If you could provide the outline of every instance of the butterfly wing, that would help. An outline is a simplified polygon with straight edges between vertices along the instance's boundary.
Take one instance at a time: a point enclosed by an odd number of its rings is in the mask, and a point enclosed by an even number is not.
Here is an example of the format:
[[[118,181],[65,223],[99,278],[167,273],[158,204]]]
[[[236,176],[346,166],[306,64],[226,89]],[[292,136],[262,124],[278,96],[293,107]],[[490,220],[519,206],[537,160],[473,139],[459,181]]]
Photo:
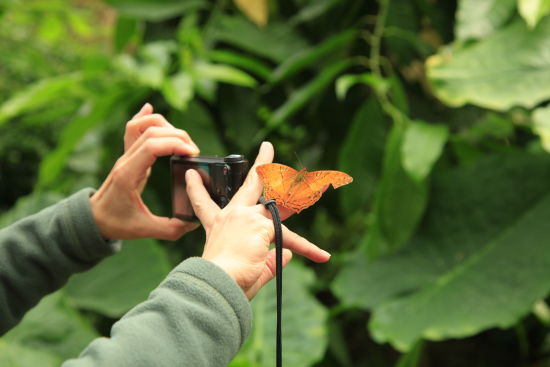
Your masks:
[[[342,172],[336,171],[322,171],[306,172],[305,169],[299,172],[290,167],[280,164],[272,163],[259,166],[256,169],[264,187],[264,197],[269,200],[273,199],[279,204],[298,213],[310,206],[320,199],[324,190],[327,185],[331,185],[336,188],[352,182],[352,177]]]
[[[328,185],[332,185],[334,189],[352,182],[353,178],[349,175],[343,172],[337,171],[325,170],[320,171],[307,172],[306,176],[305,181],[312,190],[323,190],[324,187]]]
[[[256,170],[264,187],[264,197],[268,200],[276,200],[277,204],[284,205],[285,200],[297,174],[296,170],[288,166],[275,163],[271,163],[258,166]]]
[[[294,210],[298,213],[302,210],[312,205],[321,198],[325,188],[327,185],[331,185],[336,188],[352,182],[352,177],[343,172],[335,171],[314,171],[312,172],[304,172],[304,176],[296,186],[289,191],[289,196],[286,200],[286,206]]]

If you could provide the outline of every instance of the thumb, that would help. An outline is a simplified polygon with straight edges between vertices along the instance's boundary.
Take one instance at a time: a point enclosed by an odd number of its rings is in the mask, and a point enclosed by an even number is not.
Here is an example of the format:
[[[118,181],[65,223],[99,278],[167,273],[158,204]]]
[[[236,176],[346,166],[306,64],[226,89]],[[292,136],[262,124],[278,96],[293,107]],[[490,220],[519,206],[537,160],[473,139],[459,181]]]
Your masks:
[[[198,217],[205,228],[210,228],[211,225],[220,209],[216,203],[211,198],[208,192],[204,186],[200,175],[195,169],[187,169],[185,176],[187,193],[196,216]]]

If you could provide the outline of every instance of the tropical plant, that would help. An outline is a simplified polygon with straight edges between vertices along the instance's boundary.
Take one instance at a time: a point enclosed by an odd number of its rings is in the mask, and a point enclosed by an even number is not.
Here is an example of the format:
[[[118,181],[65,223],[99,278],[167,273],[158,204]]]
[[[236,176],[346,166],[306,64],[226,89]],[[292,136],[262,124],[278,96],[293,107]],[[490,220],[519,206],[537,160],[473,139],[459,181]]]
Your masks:
[[[244,153],[252,160],[262,139],[274,142],[277,161],[296,167],[345,170],[355,181],[337,192],[328,191],[317,205],[288,219],[288,225],[333,254],[329,264],[315,264],[295,258],[285,271],[283,331],[285,366],[550,366],[550,310],[545,302],[550,292],[550,226],[550,121],[549,99],[550,0],[371,1],[335,0],[104,0],[11,0],[0,3],[0,45],[5,52],[0,53],[0,202],[2,227],[83,187],[99,185],[120,154],[124,123],[145,101],[194,138],[204,154]],[[79,353],[95,336],[108,335],[111,324],[148,294],[177,263],[187,256],[200,254],[203,236],[198,230],[173,244],[149,239],[122,246],[123,250],[88,272],[74,276],[63,289],[45,298],[17,327],[0,339],[0,363],[9,366],[54,365]],[[274,365],[274,284],[268,285],[253,300],[254,330],[231,367],[258,367]],[[168,160],[159,160],[144,195],[149,205],[160,215],[170,215]]]

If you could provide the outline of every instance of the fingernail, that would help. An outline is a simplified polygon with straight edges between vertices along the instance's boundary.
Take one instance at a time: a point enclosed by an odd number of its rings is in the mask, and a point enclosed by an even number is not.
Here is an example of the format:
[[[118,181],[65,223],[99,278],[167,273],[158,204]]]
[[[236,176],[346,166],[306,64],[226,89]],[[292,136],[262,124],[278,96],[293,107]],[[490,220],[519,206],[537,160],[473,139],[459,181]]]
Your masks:
[[[191,140],[190,142],[193,147],[195,148],[196,152],[196,154],[200,153],[200,150],[198,146]]]
[[[331,257],[331,254],[328,252],[324,250],[322,250],[323,252],[326,256]]]

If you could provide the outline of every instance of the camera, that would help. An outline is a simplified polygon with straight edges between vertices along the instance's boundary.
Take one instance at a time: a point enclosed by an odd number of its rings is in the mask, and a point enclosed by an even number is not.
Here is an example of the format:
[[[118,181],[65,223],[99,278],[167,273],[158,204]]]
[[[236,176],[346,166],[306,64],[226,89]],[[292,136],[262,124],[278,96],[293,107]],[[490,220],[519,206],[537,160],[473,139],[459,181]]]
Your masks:
[[[248,171],[248,162],[243,155],[236,154],[232,154],[225,157],[199,156],[183,156],[173,155],[170,160],[171,174],[172,198],[172,212],[174,217],[187,221],[197,221],[198,219],[195,215],[186,190],[185,174],[188,169],[195,169],[201,176],[204,185],[211,197],[218,205],[221,208],[225,207],[243,183]]]

